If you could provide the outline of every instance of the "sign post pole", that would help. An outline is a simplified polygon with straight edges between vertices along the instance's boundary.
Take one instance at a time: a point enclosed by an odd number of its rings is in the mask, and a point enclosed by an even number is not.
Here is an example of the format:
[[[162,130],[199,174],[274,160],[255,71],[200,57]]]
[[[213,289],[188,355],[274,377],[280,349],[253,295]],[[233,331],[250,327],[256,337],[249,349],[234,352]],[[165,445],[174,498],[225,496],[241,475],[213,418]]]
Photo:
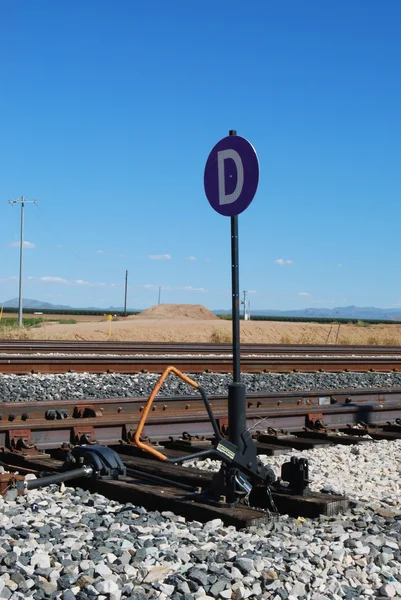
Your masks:
[[[233,359],[233,381],[228,387],[228,421],[229,441],[235,444],[241,452],[243,445],[243,441],[241,435],[246,429],[246,390],[245,385],[241,383],[240,379],[241,375],[240,354],[240,310],[239,287],[239,250],[238,227],[238,215],[236,214],[230,217],[231,221],[231,264],[232,286],[232,337]],[[230,130],[229,135],[232,136],[236,135],[236,130]]]
[[[231,218],[231,236],[232,290],[232,333],[233,355],[233,382],[238,383],[240,382],[240,346],[239,301],[239,256],[238,233],[238,215],[233,215]],[[236,135],[236,130],[230,130],[229,135],[232,136]]]
[[[259,178],[259,166],[255,150],[248,141],[241,137],[237,136],[235,130],[230,130],[228,137],[222,139],[212,150],[208,158],[205,169],[204,182],[206,195],[213,209],[225,216],[230,216],[231,222],[231,264],[232,286],[232,337],[233,359],[233,381],[228,387],[228,420],[229,440],[242,453],[245,447],[249,448],[253,443],[246,431],[246,387],[241,381],[240,348],[240,318],[239,273],[238,218],[238,214],[244,211],[250,204],[256,192]],[[228,503],[235,503],[237,499],[237,493],[236,470],[228,467],[222,467],[225,482],[224,487]],[[253,451],[256,460],[256,447]]]

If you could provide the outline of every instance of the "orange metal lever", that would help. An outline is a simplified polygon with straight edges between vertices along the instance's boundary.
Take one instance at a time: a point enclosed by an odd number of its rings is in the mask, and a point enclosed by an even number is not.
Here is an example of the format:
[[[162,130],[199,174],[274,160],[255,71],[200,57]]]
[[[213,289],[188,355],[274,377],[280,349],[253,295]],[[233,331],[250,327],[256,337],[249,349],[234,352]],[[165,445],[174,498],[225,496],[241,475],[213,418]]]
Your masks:
[[[188,384],[197,389],[199,388],[198,383],[194,381],[173,366],[169,366],[162,374],[153,389],[148,399],[134,436],[134,440],[136,445],[143,450],[152,454],[156,457],[163,461],[168,460],[168,457],[155,449],[151,446],[141,441],[140,438],[148,415],[155,398],[157,395],[163,383],[169,374],[173,373],[179,377]]]

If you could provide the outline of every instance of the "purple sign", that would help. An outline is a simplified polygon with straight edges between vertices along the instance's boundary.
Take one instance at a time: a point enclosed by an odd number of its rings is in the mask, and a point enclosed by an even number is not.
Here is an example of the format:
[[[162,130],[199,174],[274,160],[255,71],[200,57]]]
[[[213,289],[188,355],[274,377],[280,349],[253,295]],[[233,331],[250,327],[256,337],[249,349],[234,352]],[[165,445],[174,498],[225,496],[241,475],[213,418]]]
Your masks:
[[[204,175],[204,186],[206,195],[212,208],[224,216],[234,216],[240,214],[249,206],[253,199],[257,189],[259,178],[259,165],[255,149],[246,139],[240,136],[232,135],[224,138],[218,142],[212,150],[206,163]]]

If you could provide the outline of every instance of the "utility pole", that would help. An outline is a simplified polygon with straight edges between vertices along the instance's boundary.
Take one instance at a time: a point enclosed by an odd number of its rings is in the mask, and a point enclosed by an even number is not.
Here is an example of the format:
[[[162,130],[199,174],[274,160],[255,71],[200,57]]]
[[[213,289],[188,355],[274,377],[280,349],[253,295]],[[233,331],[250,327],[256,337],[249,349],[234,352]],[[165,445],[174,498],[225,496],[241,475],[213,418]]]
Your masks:
[[[160,305],[161,293],[161,286],[159,286],[158,297],[158,305]]]
[[[243,313],[244,322],[246,319],[247,314],[246,311],[246,301],[247,291],[244,290],[243,293],[243,299],[241,302],[244,308]]]
[[[28,201],[22,195],[21,198],[9,202],[10,205],[21,204],[21,223],[20,246],[20,262],[19,285],[19,303],[18,322],[20,329],[22,326],[22,303],[23,305],[22,296],[22,286],[23,264],[23,260],[24,226],[24,208],[25,204],[31,203],[38,206],[36,200]]]
[[[125,283],[125,291],[124,308],[124,317],[128,316],[127,315],[127,292],[128,274],[128,270],[126,270]]]

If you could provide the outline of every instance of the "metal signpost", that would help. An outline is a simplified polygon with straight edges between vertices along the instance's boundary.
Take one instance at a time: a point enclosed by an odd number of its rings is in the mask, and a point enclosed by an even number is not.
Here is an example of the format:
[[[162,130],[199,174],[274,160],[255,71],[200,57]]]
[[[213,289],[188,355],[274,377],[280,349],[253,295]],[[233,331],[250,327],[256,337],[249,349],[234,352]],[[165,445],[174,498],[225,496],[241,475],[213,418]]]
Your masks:
[[[259,178],[259,166],[255,148],[245,139],[236,135],[236,131],[231,130],[228,136],[219,141],[212,150],[207,160],[204,175],[204,182],[205,192],[211,206],[220,214],[231,218],[232,311],[233,355],[233,382],[229,385],[228,398],[228,417],[229,439],[241,451],[244,445],[243,435],[246,430],[246,386],[240,382],[240,324],[239,271],[238,227],[238,215],[250,205],[257,190]]]

